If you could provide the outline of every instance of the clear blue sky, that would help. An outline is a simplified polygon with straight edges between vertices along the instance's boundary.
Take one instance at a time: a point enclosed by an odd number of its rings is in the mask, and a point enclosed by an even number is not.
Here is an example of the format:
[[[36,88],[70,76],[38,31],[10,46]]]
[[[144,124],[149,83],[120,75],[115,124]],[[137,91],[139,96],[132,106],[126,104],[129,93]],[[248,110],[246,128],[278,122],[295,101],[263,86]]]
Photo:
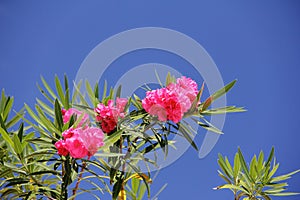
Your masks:
[[[24,102],[33,105],[36,96],[39,96],[36,84],[42,74],[48,80],[52,80],[55,74],[61,76],[66,72],[70,79],[74,79],[79,66],[90,51],[102,41],[115,34],[133,28],[151,26],[168,28],[179,31],[193,38],[206,49],[218,67],[225,82],[238,78],[238,83],[228,96],[228,103],[246,106],[248,113],[228,115],[224,129],[225,134],[219,140],[216,146],[208,156],[200,161],[196,152],[191,148],[176,162],[161,171],[160,177],[153,184],[154,192],[167,181],[168,186],[158,199],[202,199],[225,200],[232,199],[230,192],[224,191],[213,191],[212,188],[223,182],[217,175],[217,156],[219,152],[232,158],[239,145],[248,160],[253,153],[258,153],[262,149],[268,152],[274,144],[276,151],[277,159],[281,164],[278,174],[288,172],[300,168],[300,134],[299,129],[300,97],[299,93],[300,79],[300,36],[299,16],[300,4],[297,0],[276,1],[240,1],[236,0],[220,1],[213,0],[209,1],[157,1],[115,1],[111,2],[101,1],[33,1],[20,1],[0,0],[0,88],[5,88],[7,93],[16,97],[16,108],[21,108]],[[169,65],[181,66],[182,62],[157,52],[137,52],[124,57],[114,64],[106,74],[106,80],[119,71],[118,65],[134,66],[146,62],[162,62]],[[289,182],[291,190],[300,192],[300,173]],[[289,197],[283,199],[296,200],[300,197]],[[198,136],[198,144],[203,137]],[[186,75],[193,73],[187,70]]]

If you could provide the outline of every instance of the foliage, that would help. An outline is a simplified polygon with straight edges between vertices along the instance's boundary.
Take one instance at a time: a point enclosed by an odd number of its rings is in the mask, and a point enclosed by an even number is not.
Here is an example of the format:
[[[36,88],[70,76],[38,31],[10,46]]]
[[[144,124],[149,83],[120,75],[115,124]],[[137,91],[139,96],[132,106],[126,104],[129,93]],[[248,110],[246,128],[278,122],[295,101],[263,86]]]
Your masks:
[[[194,149],[199,150],[193,136],[197,133],[190,127],[186,119],[191,117],[202,128],[221,134],[222,131],[210,124],[206,116],[231,112],[241,112],[245,109],[232,106],[216,109],[209,109],[211,103],[230,90],[236,81],[230,83],[202,102],[200,100],[202,96],[204,85],[199,90],[188,111],[184,113],[182,120],[177,123],[170,120],[162,121],[145,111],[142,104],[142,100],[136,95],[129,97],[124,109],[125,116],[117,118],[117,124],[113,131],[105,135],[104,144],[97,153],[90,157],[74,158],[69,155],[60,155],[57,151],[55,144],[64,138],[63,133],[71,128],[80,127],[83,116],[74,114],[65,122],[62,110],[67,110],[75,108],[90,115],[91,120],[81,126],[101,127],[101,123],[94,118],[96,114],[94,110],[99,104],[107,105],[111,100],[116,101],[121,95],[121,86],[115,91],[104,84],[100,95],[98,83],[93,88],[87,80],[84,84],[87,95],[82,93],[83,81],[74,86],[75,92],[71,97],[69,83],[65,75],[63,85],[56,75],[54,82],[56,89],[52,89],[42,76],[42,86],[37,85],[45,100],[38,99],[34,109],[25,103],[24,107],[28,115],[25,116],[23,110],[16,112],[14,117],[9,120],[9,114],[12,108],[13,98],[5,96],[3,91],[0,106],[1,141],[0,188],[1,198],[12,199],[37,199],[41,198],[54,199],[73,199],[82,193],[89,193],[97,199],[101,199],[99,192],[103,193],[107,192],[111,194],[112,199],[142,199],[145,194],[150,199],[150,185],[153,180],[151,171],[142,172],[138,164],[142,163],[147,166],[156,166],[156,161],[147,157],[148,153],[162,150],[168,157],[168,147],[175,147],[174,141],[170,139],[172,135],[178,135],[184,137]],[[168,74],[165,86],[175,82],[175,78]],[[91,186],[88,190],[80,187],[80,182],[85,182]],[[19,127],[15,132],[12,128],[19,123]]]
[[[35,145],[30,143],[33,139],[36,133],[32,132],[25,133],[29,127],[25,127],[23,122],[19,123],[24,114],[23,110],[15,114],[15,116],[8,120],[13,106],[13,97],[6,96],[3,89],[0,104],[0,119],[1,125],[0,129],[1,135],[1,148],[0,155],[1,153],[0,176],[0,189],[1,198],[8,199],[20,199],[18,198],[30,199],[41,194],[45,196],[56,196],[58,192],[54,189],[52,189],[60,178],[57,171],[54,170],[52,166],[43,164],[44,160],[50,161],[55,153],[56,151],[43,145]],[[19,124],[19,128],[15,131],[12,129]]]
[[[292,175],[300,172],[300,170],[297,170],[290,173],[278,176],[274,176],[279,166],[274,156],[274,149],[273,147],[266,161],[263,151],[261,151],[258,157],[254,155],[249,165],[248,166],[243,155],[239,148],[235,156],[233,165],[231,165],[227,157],[223,157],[220,153],[219,156],[218,163],[220,167],[221,171],[218,171],[221,178],[227,183],[219,186],[215,189],[229,189],[233,192],[235,200],[243,199],[244,200],[259,200],[261,199],[270,200],[272,196],[285,196],[296,195],[300,193],[285,192],[286,188],[289,185],[285,181],[291,178]]]

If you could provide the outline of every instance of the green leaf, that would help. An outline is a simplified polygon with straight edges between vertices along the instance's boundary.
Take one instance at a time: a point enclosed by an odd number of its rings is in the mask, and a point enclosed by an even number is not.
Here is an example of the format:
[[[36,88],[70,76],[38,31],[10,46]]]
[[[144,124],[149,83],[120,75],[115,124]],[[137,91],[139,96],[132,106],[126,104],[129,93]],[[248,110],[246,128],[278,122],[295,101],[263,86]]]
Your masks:
[[[100,102],[104,102],[105,99],[107,94],[107,82],[105,79],[103,88],[102,101]]]
[[[39,175],[48,174],[59,175],[61,174],[57,171],[53,170],[46,170],[42,171],[36,171],[29,174],[29,176]]]
[[[45,149],[37,150],[32,153],[27,155],[25,158],[35,158],[37,156],[42,156],[51,155],[49,156],[56,154],[56,151],[53,149],[48,148],[50,149]]]
[[[237,176],[238,177],[240,170],[241,167],[238,153],[235,154],[234,163],[233,176],[236,181]]]
[[[43,84],[47,91],[51,96],[53,99],[57,98],[55,94],[44,78],[41,76],[41,79]]]
[[[60,105],[57,99],[55,99],[55,119],[58,125],[59,130],[62,131],[63,123],[62,114],[61,110],[62,110]]]
[[[274,157],[274,152],[275,150],[273,146],[272,148],[267,161],[265,165],[266,166],[270,165],[271,162]]]
[[[277,163],[273,168],[269,174],[268,176],[270,181],[271,179],[276,172],[279,166],[279,163]]]
[[[265,200],[271,200],[271,199],[268,195],[264,194],[261,194],[263,198],[264,196]]]
[[[200,90],[199,91],[196,97],[192,103],[191,107],[189,112],[194,112],[198,105],[200,101],[200,99],[202,95],[204,88],[204,83],[203,83]]]
[[[35,135],[35,134],[36,133],[32,132],[23,137],[22,145],[22,149],[24,149],[28,143],[28,140],[32,139]]]
[[[114,185],[113,188],[113,195],[112,193],[113,200],[116,200],[122,187],[123,181],[122,177],[121,179],[120,177]]]
[[[89,82],[88,81],[87,79],[85,82],[85,84],[87,93],[89,97],[90,101],[94,107],[97,102],[96,98],[95,97],[94,92]]]
[[[6,127],[4,123],[4,121],[0,113],[0,127],[1,127],[6,131],[7,131]]]
[[[200,151],[199,150],[196,144],[191,137],[188,132],[187,128],[183,125],[179,123],[178,122],[179,127],[178,131],[179,130],[182,134],[185,138],[192,146],[196,151]]]
[[[201,122],[197,120],[193,120],[199,125],[203,128],[209,131],[219,134],[224,134],[221,130],[211,124],[212,123],[206,124]],[[207,120],[206,123],[208,123]]]
[[[226,185],[219,186],[216,188],[214,189],[226,189],[224,188],[229,189],[231,189],[241,191],[247,194],[248,192],[248,191],[241,187],[235,185],[229,184],[224,184]]]
[[[53,98],[47,94],[43,88],[37,83],[38,84],[36,84],[38,88],[44,97],[52,104],[54,103],[53,100]]]
[[[120,98],[121,95],[122,85],[119,85],[116,92],[115,99]]]
[[[227,165],[225,160],[228,159],[226,158],[224,159],[222,155],[220,154],[218,154],[218,163],[220,167],[222,170],[231,181],[233,177],[233,174],[231,166],[229,168]]]
[[[264,155],[263,151],[261,151],[258,158],[257,166],[256,167],[258,172],[261,172],[263,168]]]
[[[144,184],[140,184],[140,187],[138,197],[137,199],[140,200],[142,200],[145,193],[147,189],[147,186]]]
[[[2,89],[0,103],[0,112],[3,112],[4,106],[6,101],[6,97],[4,89]]]
[[[64,81],[65,91],[69,90],[68,79],[66,74],[64,74]]]
[[[239,158],[241,164],[241,168],[242,168],[245,174],[247,179],[249,180],[247,181],[253,182],[253,181],[249,173],[249,170],[243,155],[240,149],[241,148],[238,148],[238,152]]]
[[[80,100],[80,104],[82,104],[86,106],[89,106],[89,104],[85,99],[85,98],[81,93],[80,89],[81,85],[81,83],[80,81],[78,85],[76,85],[74,84],[75,91],[76,91],[73,95],[72,101],[74,102],[76,100],[77,96],[78,96]]]
[[[24,124],[23,121],[20,125],[19,129],[18,130],[18,137],[20,142],[22,142],[23,136]]]
[[[163,85],[158,74],[156,70],[155,71],[155,75],[157,79],[157,80],[159,83],[162,88],[163,86]]]
[[[94,93],[96,98],[99,99],[99,87],[98,83],[96,83],[94,89]]]
[[[80,102],[76,102],[79,94],[80,93],[80,89],[82,85],[82,80],[79,80],[78,83],[73,82],[73,86],[74,88],[72,97],[72,101],[70,102],[75,103],[75,102],[78,103]]]
[[[50,133],[58,133],[62,131],[58,130],[60,129],[56,127],[51,120],[49,120],[41,108],[37,105],[35,106],[38,114],[39,120],[40,118],[41,124],[39,125],[41,125],[47,129]]]
[[[42,101],[40,99],[36,98],[37,103],[40,105],[40,106],[48,115],[53,116],[54,116],[54,112],[53,112],[52,108]]]
[[[65,105],[66,107],[64,108],[68,109],[70,108],[69,104],[70,96],[70,91],[69,86],[68,79],[66,74],[64,74],[64,78],[65,92]]]
[[[225,180],[228,184],[232,184],[232,181],[228,178],[222,173],[218,170],[218,175]]]
[[[20,184],[27,183],[29,182],[29,180],[25,178],[14,178],[10,179],[7,179],[7,180],[9,183],[5,186],[8,187]]]
[[[1,197],[5,197],[9,195],[12,194],[18,194],[20,191],[14,188],[5,188],[2,190],[0,190]],[[3,198],[5,199],[7,198]]]
[[[24,110],[23,108],[18,112],[16,113],[14,117],[10,119],[11,120],[6,123],[6,128],[9,128],[16,124],[21,118],[24,114]]]
[[[11,111],[14,100],[14,98],[12,97],[8,97],[6,103],[4,107],[4,110],[2,114],[3,114],[2,116],[4,121],[6,121],[10,112]]]
[[[61,83],[57,75],[56,74],[55,79],[56,90],[57,92],[61,102],[64,104],[65,102],[65,97]],[[64,105],[64,107],[69,107],[65,105]]]
[[[66,110],[67,108],[67,110],[71,107],[70,104],[69,98],[70,98],[69,90],[70,89],[66,90],[64,99],[65,101],[64,102],[64,106]]]
[[[291,176],[295,174],[300,172],[300,168],[299,170],[297,170],[287,174],[275,177],[272,178],[270,182],[273,183],[286,180],[291,178]]]
[[[231,82],[221,89],[216,92],[207,99],[204,102],[202,106],[201,112],[206,110],[211,104],[214,101],[225,94],[226,93],[233,87],[236,82],[236,80],[235,80]]]
[[[4,129],[0,127],[0,132],[3,138],[7,143],[7,144],[13,148],[14,148],[14,142],[13,141],[8,134]]]
[[[154,143],[146,147],[145,147],[144,151],[143,149],[141,153],[145,154],[152,151],[153,149],[157,149],[156,148],[159,143],[157,142]]]
[[[255,179],[257,175],[256,171],[257,161],[256,155],[254,155],[250,163],[250,169],[249,173],[253,180],[255,180]]]
[[[131,186],[132,192],[135,194],[133,195],[137,195],[139,187],[140,181],[140,180],[133,178],[135,179],[131,179]]]
[[[26,109],[29,114],[39,125],[44,124],[42,122],[33,111],[26,103],[24,105]]]
[[[105,136],[104,142],[104,146],[101,148],[105,149],[112,145],[119,140],[122,134],[122,132],[123,131],[119,130],[110,135],[106,137]]]
[[[272,194],[272,196],[288,196],[299,195],[300,193],[290,192],[284,192],[280,193]]]
[[[113,99],[114,91],[112,87],[111,86],[109,94],[108,99]],[[105,103],[107,103],[106,101]]]
[[[174,81],[172,81],[172,76],[171,75],[169,71],[166,77],[165,86],[167,86]]]
[[[228,106],[221,108],[209,109],[211,110],[205,110],[200,113],[203,115],[214,115],[219,114],[232,113],[239,112],[243,112],[247,111],[242,107]]]
[[[232,178],[233,176],[233,169],[230,163],[229,162],[228,158],[226,156],[225,158],[225,164]]]

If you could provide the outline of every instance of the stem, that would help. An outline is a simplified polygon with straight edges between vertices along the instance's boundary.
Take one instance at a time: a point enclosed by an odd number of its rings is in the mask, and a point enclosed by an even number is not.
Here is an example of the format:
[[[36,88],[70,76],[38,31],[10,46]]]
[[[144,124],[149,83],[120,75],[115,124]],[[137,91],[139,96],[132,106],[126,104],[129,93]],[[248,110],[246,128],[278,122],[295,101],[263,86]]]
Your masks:
[[[239,200],[236,189],[234,189],[234,200]]]
[[[67,200],[68,198],[68,192],[67,187],[69,183],[69,176],[71,172],[69,160],[71,158],[68,156],[66,156],[66,160],[62,163],[62,177],[61,192],[61,196],[63,200]]]
[[[65,165],[63,161],[62,166],[62,178],[65,174]]]
[[[77,191],[79,187],[79,185],[81,181],[83,174],[84,170],[86,167],[86,162],[84,161],[82,161],[83,163],[80,173],[79,178],[78,176],[77,182],[74,189],[73,190],[73,194],[74,198],[73,199],[75,200],[75,196]],[[90,155],[88,158],[89,161],[90,157]]]
[[[124,179],[122,178],[121,188],[118,195],[118,197],[119,195],[118,200],[124,200]],[[123,158],[122,173],[124,175],[125,175],[125,171],[126,163],[125,158],[126,160],[126,155],[124,155]],[[121,155],[123,151],[123,142],[124,140],[122,136],[120,138],[120,151]]]

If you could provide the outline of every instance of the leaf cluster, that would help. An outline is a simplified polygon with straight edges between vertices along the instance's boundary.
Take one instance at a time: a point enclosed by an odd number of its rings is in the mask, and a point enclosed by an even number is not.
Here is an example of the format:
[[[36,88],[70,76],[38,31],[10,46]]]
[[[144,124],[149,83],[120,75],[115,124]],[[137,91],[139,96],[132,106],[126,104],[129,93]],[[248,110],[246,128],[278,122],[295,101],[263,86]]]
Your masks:
[[[242,199],[245,200],[270,200],[272,196],[285,196],[296,195],[300,193],[286,192],[286,190],[288,185],[286,181],[291,178],[291,176],[299,172],[300,170],[297,170],[290,173],[278,176],[275,176],[275,174],[278,169],[279,165],[276,161],[274,154],[274,146],[266,159],[262,150],[258,156],[254,155],[249,165],[247,164],[243,155],[239,148],[234,158],[233,164],[231,165],[227,157],[223,157],[220,153],[219,156],[218,163],[220,167],[219,175],[226,183],[215,188],[218,189],[230,189],[233,193],[236,200]]]

